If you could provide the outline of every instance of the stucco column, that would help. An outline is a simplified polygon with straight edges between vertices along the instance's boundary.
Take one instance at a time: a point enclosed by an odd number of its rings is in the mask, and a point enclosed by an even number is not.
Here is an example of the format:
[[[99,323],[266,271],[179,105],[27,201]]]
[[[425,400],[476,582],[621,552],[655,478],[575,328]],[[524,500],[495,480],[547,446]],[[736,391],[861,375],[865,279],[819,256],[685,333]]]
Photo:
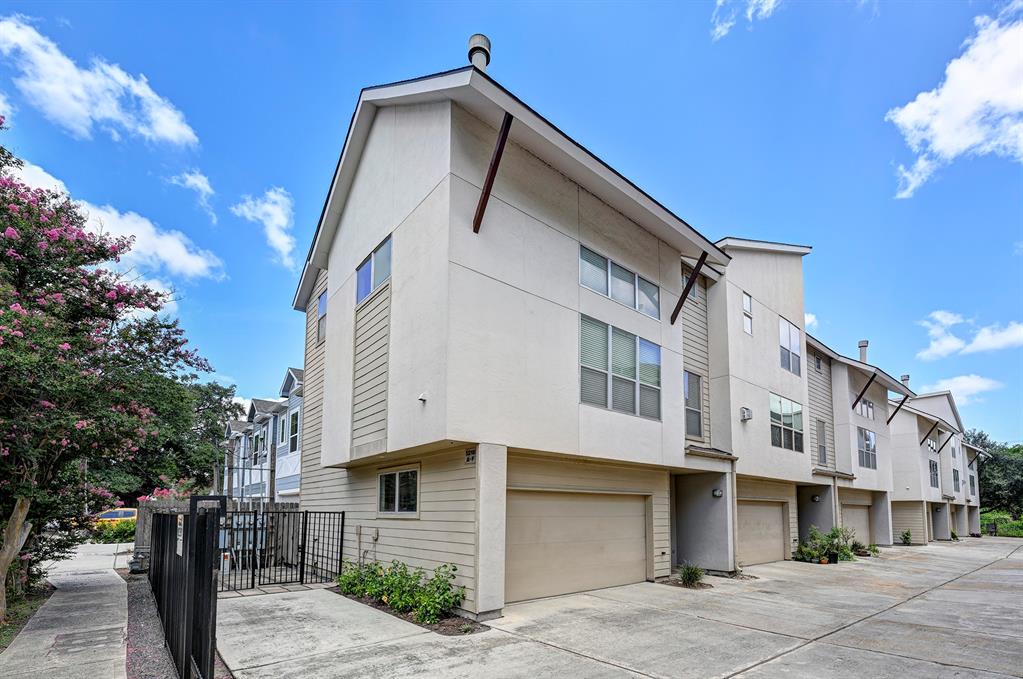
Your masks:
[[[507,446],[481,443],[477,447],[476,465],[477,477],[477,532],[476,611],[481,618],[496,617],[504,606],[505,590],[506,501],[507,479]]]
[[[883,546],[889,546],[893,544],[893,536],[891,512],[891,504],[888,492],[884,491],[873,491],[872,496],[873,502],[869,511],[872,531],[871,542]]]

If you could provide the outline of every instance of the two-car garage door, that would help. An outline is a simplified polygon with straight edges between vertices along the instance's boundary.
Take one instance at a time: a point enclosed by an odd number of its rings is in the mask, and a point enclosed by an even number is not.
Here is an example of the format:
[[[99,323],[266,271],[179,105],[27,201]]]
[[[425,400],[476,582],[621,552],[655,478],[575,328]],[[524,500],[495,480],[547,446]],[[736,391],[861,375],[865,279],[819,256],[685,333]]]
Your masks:
[[[507,498],[506,588],[505,599],[510,602],[645,581],[647,575],[646,496],[638,495],[508,490]]]

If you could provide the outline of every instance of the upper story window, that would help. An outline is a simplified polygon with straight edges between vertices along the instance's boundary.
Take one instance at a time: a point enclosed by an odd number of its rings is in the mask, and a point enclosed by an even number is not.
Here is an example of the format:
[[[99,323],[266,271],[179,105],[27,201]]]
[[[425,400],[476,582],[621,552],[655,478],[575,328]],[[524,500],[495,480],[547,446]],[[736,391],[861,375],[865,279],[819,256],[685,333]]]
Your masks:
[[[742,296],[743,322],[743,330],[748,334],[753,335],[753,320],[752,297],[747,293],[743,291]]]
[[[858,442],[859,466],[863,468],[877,469],[877,459],[876,436],[875,432],[862,428],[858,427]]]
[[[326,332],[327,295],[326,291],[320,294],[317,304],[317,342],[321,341],[325,338]]]
[[[287,429],[285,419],[283,416],[277,416],[276,418],[278,430],[278,443],[283,444],[287,439]]]
[[[857,410],[858,414],[867,419],[874,420],[874,403],[867,399],[861,399],[857,405]]]
[[[937,438],[932,435],[927,438],[926,442],[928,449],[932,452],[936,452],[938,447],[937,442]]]
[[[689,300],[697,301],[699,298],[699,285],[697,280],[690,290],[688,297]],[[683,290],[688,283],[692,272],[684,272],[682,278],[682,282]]]
[[[953,442],[950,447],[951,451],[951,456],[954,460],[957,456],[956,446],[954,442]]]
[[[698,375],[685,371],[683,375],[685,414],[685,435],[691,437],[702,438],[702,377]]]
[[[289,418],[289,452],[296,452],[299,447],[299,432],[300,413],[298,409],[290,411]]]
[[[581,316],[580,341],[580,396],[581,402],[618,411],[656,419],[660,419],[660,347],[642,338],[587,316]]]
[[[819,464],[826,465],[827,463],[826,430],[826,423],[824,420],[816,419],[816,429],[818,461]]]
[[[357,283],[357,293],[356,304],[360,303],[370,294],[391,277],[391,238],[387,237],[359,266],[356,273]]]
[[[378,474],[378,512],[390,514],[408,514],[415,515],[418,511],[418,469],[414,468]]]
[[[814,360],[815,368],[817,372],[822,372],[822,357],[818,354],[814,354]]]
[[[771,426],[771,445],[803,453],[803,420],[801,404],[770,393]]]
[[[580,284],[598,293],[639,311],[655,319],[659,319],[659,290],[658,286],[607,258],[580,245]]]
[[[972,474],[969,477],[969,482],[970,494],[971,496],[976,495],[976,487],[975,478]]]
[[[801,374],[801,333],[799,328],[780,316],[779,323],[780,357],[781,367],[791,372],[797,376]]]
[[[939,488],[939,474],[938,465],[937,461],[932,459],[929,462],[930,486],[933,488]]]
[[[954,492],[960,492],[960,473],[958,469],[953,469],[953,480]]]

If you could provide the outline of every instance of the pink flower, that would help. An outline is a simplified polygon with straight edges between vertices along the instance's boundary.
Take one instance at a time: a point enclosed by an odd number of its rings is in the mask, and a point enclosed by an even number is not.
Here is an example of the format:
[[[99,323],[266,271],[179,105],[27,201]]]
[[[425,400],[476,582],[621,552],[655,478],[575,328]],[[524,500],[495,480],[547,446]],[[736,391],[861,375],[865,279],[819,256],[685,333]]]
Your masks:
[[[55,404],[47,400],[42,400],[38,403],[43,407],[48,409],[52,409],[55,408]]]
[[[20,236],[17,230],[10,226],[2,233],[7,238],[14,240],[20,239]]]
[[[117,295],[116,291],[112,290],[105,294],[106,299],[115,300],[117,299]]]
[[[49,244],[45,241],[41,241],[37,243],[37,248],[38,246],[39,250],[44,251],[49,247]]]
[[[76,429],[80,430],[88,426],[88,422],[85,420],[79,420],[74,425]]]
[[[17,215],[20,211],[20,207],[17,205],[12,203],[7,205],[7,207],[9,211]]]
[[[61,344],[57,347],[61,350],[64,351],[70,350],[71,347],[69,343],[65,342]]]
[[[9,309],[14,312],[24,316],[28,313],[19,303],[15,303],[10,305]]]

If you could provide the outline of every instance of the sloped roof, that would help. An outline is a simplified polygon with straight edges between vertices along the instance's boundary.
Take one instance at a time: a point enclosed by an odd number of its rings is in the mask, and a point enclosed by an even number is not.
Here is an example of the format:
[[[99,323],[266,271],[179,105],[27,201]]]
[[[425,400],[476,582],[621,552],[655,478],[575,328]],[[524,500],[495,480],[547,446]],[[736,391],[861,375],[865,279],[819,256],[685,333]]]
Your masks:
[[[285,377],[278,394],[282,397],[286,397],[289,395],[290,389],[288,389],[289,381],[291,381],[297,384],[302,384],[304,379],[304,369],[289,367],[286,371]]]
[[[876,366],[847,357],[838,353],[810,334],[806,333],[807,344],[834,360],[847,365],[868,375],[875,374],[875,381],[883,385],[889,390],[905,396],[912,396],[916,394],[901,382]]]

